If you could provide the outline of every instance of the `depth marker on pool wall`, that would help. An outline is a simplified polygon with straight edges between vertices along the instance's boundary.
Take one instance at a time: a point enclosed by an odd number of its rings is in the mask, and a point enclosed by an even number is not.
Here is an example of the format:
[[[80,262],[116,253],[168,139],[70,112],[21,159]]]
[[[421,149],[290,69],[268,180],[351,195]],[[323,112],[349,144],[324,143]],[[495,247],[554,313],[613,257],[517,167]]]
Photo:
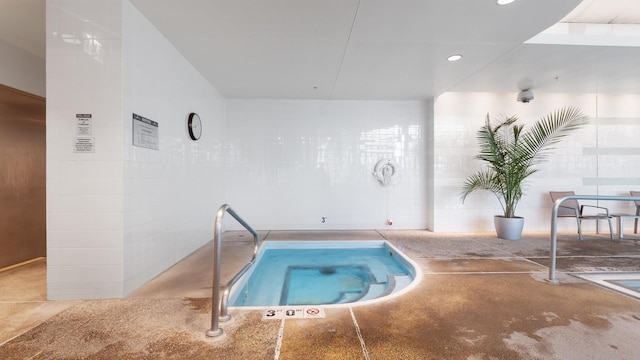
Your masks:
[[[264,313],[262,319],[280,319],[321,318],[325,318],[325,313],[323,308],[315,307],[284,307],[280,308],[267,309]]]

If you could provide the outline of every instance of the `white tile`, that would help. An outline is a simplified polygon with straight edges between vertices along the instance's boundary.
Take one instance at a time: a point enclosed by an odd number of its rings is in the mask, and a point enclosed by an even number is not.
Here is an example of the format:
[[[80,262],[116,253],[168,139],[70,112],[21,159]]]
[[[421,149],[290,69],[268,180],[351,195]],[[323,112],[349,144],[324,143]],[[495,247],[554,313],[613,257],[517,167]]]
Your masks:
[[[348,228],[354,226],[373,228],[384,226],[385,216],[362,216],[372,207],[379,207],[384,212],[390,205],[383,200],[370,203],[378,190],[372,175],[373,168],[379,159],[390,156],[402,164],[407,175],[403,182],[425,184],[426,177],[412,178],[413,169],[424,162],[422,139],[410,137],[409,128],[422,128],[425,116],[422,102],[317,101],[304,100],[229,100],[227,104],[227,125],[230,131],[230,138],[240,157],[232,160],[238,165],[228,173],[228,183],[234,184],[228,190],[230,202],[248,210],[249,215],[260,227],[275,226],[286,229],[301,228],[309,229]],[[414,203],[403,202],[392,205],[394,209],[408,207],[413,214],[418,210]],[[422,219],[406,225],[424,229],[425,223]],[[253,198],[257,204],[266,204],[272,211],[265,212],[258,206],[251,206]],[[318,220],[325,215],[334,220],[324,226]],[[405,157],[415,160],[404,161]]]
[[[490,107],[511,109],[526,122],[533,121],[555,108],[566,105],[578,105],[584,113],[592,117],[590,125],[567,138],[558,145],[554,155],[545,163],[539,166],[540,172],[531,177],[530,185],[519,209],[528,214],[525,229],[529,231],[549,231],[549,214],[550,204],[544,201],[549,190],[573,190],[578,194],[605,194],[611,186],[588,185],[595,179],[606,181],[609,176],[614,181],[624,181],[625,176],[634,180],[634,171],[625,169],[624,163],[635,163],[634,155],[624,155],[624,151],[614,148],[620,146],[634,146],[629,134],[634,133],[634,124],[638,116],[632,111],[612,111],[608,106],[614,106],[618,110],[633,102],[632,98],[639,100],[638,96],[609,97],[605,96],[556,94],[543,96],[524,108],[514,108],[512,99],[499,94],[450,94],[439,97],[436,103],[435,171],[435,229],[453,231],[457,228],[473,231],[493,230],[491,223],[481,219],[488,209],[498,203],[490,194],[472,194],[458,211],[458,226],[450,222],[446,209],[454,209],[458,193],[465,178],[480,166],[475,159],[475,130],[482,125],[482,119],[472,117],[464,103],[473,104],[474,111],[481,112],[483,102],[485,106],[484,114]],[[610,146],[618,156],[595,155],[592,151],[606,151]],[[616,119],[610,123],[598,116],[612,116]],[[455,143],[452,152],[445,151],[450,143]],[[570,223],[566,228],[572,230]],[[457,135],[456,128],[460,131]]]

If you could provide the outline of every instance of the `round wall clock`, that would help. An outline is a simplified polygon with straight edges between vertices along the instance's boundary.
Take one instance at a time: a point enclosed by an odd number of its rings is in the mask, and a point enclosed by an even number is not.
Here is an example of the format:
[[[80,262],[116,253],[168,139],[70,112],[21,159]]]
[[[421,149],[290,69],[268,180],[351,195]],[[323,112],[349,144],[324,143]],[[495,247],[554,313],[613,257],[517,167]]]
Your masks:
[[[201,137],[202,131],[202,126],[200,118],[198,114],[196,113],[190,113],[188,119],[188,124],[187,122],[189,135],[192,140],[197,140]]]

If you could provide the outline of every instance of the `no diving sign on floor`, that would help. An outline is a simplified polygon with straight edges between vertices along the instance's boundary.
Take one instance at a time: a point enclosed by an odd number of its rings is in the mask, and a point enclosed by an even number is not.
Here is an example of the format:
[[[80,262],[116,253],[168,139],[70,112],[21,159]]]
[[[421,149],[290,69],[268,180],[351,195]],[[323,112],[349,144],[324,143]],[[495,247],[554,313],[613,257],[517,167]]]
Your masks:
[[[267,309],[263,314],[263,319],[279,319],[314,318],[325,318],[325,313],[323,308],[313,307],[278,307],[280,308]]]

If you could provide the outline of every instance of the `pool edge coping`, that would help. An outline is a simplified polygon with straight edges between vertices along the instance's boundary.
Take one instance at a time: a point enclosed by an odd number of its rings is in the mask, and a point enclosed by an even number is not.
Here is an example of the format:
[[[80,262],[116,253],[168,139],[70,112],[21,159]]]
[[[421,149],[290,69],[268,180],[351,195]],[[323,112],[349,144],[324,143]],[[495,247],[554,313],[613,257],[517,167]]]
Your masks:
[[[619,272],[582,272],[568,273],[570,275],[600,286],[608,290],[623,294],[631,297],[640,301],[640,291],[636,291],[620,285],[610,282],[612,280],[635,280],[640,279],[640,272],[627,272],[621,271]]]

